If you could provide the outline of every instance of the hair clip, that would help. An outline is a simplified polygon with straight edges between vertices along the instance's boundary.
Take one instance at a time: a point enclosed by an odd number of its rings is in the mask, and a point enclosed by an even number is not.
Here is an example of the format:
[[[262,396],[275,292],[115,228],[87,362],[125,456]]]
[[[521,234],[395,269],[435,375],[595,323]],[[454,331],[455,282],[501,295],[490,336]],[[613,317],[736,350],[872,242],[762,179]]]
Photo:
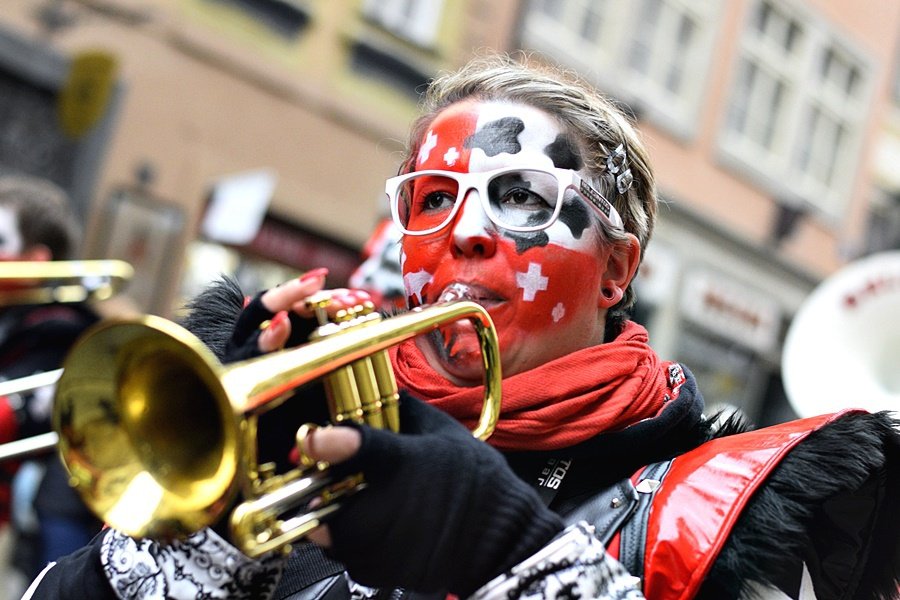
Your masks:
[[[620,195],[621,194],[625,194],[631,186],[633,182],[633,177],[630,168],[629,168],[616,177],[616,187]]]
[[[614,185],[619,194],[625,194],[631,186],[633,182],[633,176],[630,169],[626,167],[627,155],[623,144],[619,144],[607,157],[606,162],[606,179],[611,186]]]

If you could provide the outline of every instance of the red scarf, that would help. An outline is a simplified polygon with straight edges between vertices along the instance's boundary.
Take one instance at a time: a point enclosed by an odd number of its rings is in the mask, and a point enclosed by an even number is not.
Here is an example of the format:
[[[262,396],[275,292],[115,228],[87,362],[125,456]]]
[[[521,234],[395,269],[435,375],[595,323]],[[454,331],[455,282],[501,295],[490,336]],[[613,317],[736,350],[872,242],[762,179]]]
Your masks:
[[[572,353],[533,369],[503,379],[501,416],[496,429],[487,442],[501,450],[546,450],[562,448],[584,441],[602,432],[618,430],[659,414],[668,400],[676,397],[682,380],[678,378],[670,383],[668,363],[663,363],[649,346],[647,332],[641,325],[629,321],[615,340]],[[477,422],[482,407],[483,387],[459,387],[449,382],[431,368],[412,340],[395,348],[391,353],[399,387],[443,410],[471,429]]]

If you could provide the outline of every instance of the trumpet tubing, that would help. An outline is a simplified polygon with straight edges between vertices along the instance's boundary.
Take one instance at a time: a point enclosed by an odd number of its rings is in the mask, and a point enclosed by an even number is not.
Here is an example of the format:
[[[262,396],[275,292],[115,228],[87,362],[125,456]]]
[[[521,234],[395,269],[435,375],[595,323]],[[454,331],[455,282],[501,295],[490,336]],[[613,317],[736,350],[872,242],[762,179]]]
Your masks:
[[[298,386],[324,377],[329,381],[332,420],[352,419],[397,429],[397,390],[385,351],[392,346],[456,320],[471,319],[481,342],[485,393],[480,419],[472,434],[484,440],[494,429],[500,410],[500,363],[496,334],[486,310],[473,302],[458,302],[418,309],[382,321],[376,313],[318,327],[313,342],[224,367],[201,341],[180,326],[155,316],[102,323],[83,336],[67,357],[57,388],[53,421],[60,438],[59,451],[73,483],[91,509],[107,523],[131,536],[161,539],[184,536],[221,519],[239,491],[246,500],[231,515],[233,540],[250,557],[287,545],[305,535],[335,509],[330,504],[285,520],[280,514],[291,508],[304,510],[314,494],[338,497],[359,488],[361,481],[332,483],[318,467],[305,467],[275,476],[256,459],[256,417],[284,402]],[[386,384],[376,375],[387,367]]]

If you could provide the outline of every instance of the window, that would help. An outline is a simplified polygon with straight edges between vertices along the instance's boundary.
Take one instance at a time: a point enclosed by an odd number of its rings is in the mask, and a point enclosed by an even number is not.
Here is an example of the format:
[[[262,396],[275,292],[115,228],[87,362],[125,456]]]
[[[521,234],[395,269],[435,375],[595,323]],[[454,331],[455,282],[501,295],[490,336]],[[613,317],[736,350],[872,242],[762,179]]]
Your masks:
[[[525,9],[522,36],[523,46],[544,52],[573,67],[585,76],[594,78],[596,83],[610,94],[677,135],[688,135],[696,120],[715,31],[715,15],[721,4],[708,0],[532,0]]]
[[[303,8],[297,0],[206,0],[207,2],[236,7],[270,30],[283,38],[290,39],[297,37],[310,21],[307,9]]]
[[[742,39],[721,148],[743,168],[764,179],[763,184],[779,194],[790,192],[830,215],[838,216],[846,200],[855,170],[855,158],[861,126],[858,115],[866,114],[863,107],[866,84],[865,64],[845,47],[823,22],[791,12],[785,3],[762,0],[755,5]]]
[[[757,63],[744,59],[739,66],[736,87],[735,100],[731,107],[729,125],[732,130],[739,133],[749,141],[764,149],[772,149],[775,143],[775,136],[782,113],[783,101],[787,86],[787,81],[774,72],[760,67]]]
[[[365,0],[363,7],[363,14],[397,36],[420,46],[427,47],[434,46],[443,7],[443,0]]]
[[[900,250],[900,191],[892,194],[882,191],[873,198],[871,206],[871,211],[868,218],[868,226],[865,238],[865,247],[861,250],[863,254],[894,250]]]
[[[641,8],[641,26],[637,28],[631,42],[628,54],[630,67],[637,73],[644,77],[648,86],[655,86],[660,96],[667,96],[676,101],[686,95],[685,85],[688,78],[688,68],[694,63],[691,61],[697,37],[703,25],[699,20],[699,16],[679,6],[675,3],[662,0],[643,0]]]
[[[411,62],[396,53],[385,50],[364,40],[359,40],[352,43],[350,64],[352,69],[358,73],[381,81],[390,83],[393,87],[410,96],[411,101],[419,101],[419,95],[425,88],[429,78],[429,74]]]

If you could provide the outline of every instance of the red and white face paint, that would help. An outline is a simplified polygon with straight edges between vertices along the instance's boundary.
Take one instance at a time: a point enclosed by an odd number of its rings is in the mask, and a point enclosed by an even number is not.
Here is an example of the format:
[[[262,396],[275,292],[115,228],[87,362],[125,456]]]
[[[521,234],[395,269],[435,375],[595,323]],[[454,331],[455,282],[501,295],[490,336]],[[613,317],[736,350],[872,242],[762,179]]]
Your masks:
[[[413,306],[453,299],[472,299],[487,308],[498,330],[504,376],[518,373],[602,341],[605,312],[599,305],[601,282],[609,254],[596,215],[571,191],[566,197],[560,218],[546,230],[528,233],[511,232],[496,228],[484,212],[476,191],[469,192],[454,220],[443,230],[427,236],[406,236],[403,240],[403,277],[409,304]],[[480,172],[507,167],[567,167],[586,177],[575,141],[569,139],[563,126],[543,111],[522,104],[466,101],[452,106],[440,113],[426,133],[415,165],[416,170],[435,169],[465,172]],[[477,339],[469,322],[459,322],[443,328],[440,335],[418,341],[432,364],[460,383],[481,381],[482,370]]]

